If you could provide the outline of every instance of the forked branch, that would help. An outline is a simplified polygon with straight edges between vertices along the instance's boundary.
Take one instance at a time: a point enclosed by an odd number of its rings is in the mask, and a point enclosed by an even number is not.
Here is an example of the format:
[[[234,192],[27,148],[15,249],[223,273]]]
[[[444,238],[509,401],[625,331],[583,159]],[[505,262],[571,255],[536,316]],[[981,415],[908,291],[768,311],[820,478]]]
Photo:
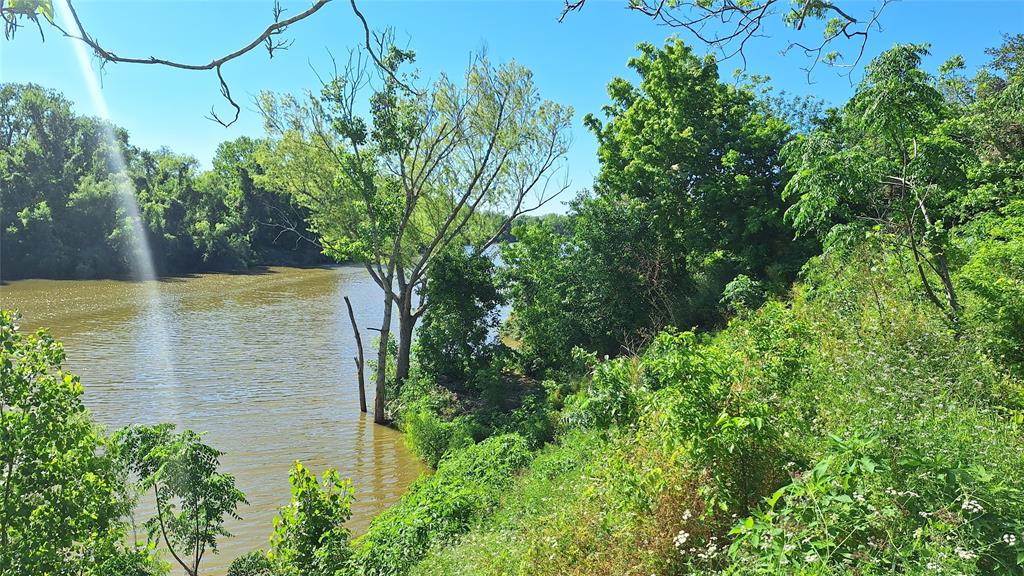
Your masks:
[[[262,46],[266,49],[268,55],[271,59],[277,51],[288,49],[295,41],[279,38],[288,27],[313,16],[333,0],[315,0],[309,8],[288,18],[282,18],[286,10],[275,0],[272,12],[274,21],[252,40],[243,46],[231,52],[204,62],[193,63],[152,56],[123,56],[108,48],[90,33],[78,13],[73,0],[42,0],[32,3],[14,3],[8,0],[0,0],[0,19],[4,22],[5,40],[10,41],[25,20],[35,23],[44,41],[46,36],[42,25],[44,21],[68,38],[82,42],[90,48],[102,67],[110,63],[119,63],[162,66],[191,71],[216,71],[221,94],[234,111],[231,120],[222,119],[212,108],[208,118],[225,127],[232,125],[238,119],[241,109],[233,96],[221,69],[224,65]],[[375,48],[369,24],[358,8],[355,0],[350,0],[351,8],[363,27],[365,47],[375,63],[400,86],[411,91],[410,87],[391,72],[384,64],[385,55]],[[54,17],[53,2],[62,2],[67,9],[70,22],[60,24]]]

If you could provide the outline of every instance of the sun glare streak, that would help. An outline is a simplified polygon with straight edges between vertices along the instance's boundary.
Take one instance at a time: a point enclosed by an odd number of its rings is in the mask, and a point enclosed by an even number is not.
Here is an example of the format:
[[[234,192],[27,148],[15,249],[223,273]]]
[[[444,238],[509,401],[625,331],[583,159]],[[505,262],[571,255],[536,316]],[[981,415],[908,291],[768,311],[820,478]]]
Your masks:
[[[116,197],[119,205],[126,215],[132,234],[131,269],[142,290],[146,321],[141,328],[147,332],[149,349],[156,352],[148,366],[163,372],[161,380],[173,391],[178,388],[174,370],[169,334],[151,250],[137,201],[133,184],[127,173],[127,164],[112,127],[110,113],[96,74],[90,61],[90,56],[85,45],[77,41],[70,41],[95,111],[103,122],[102,133],[108,145],[107,159],[112,172],[118,176],[114,178]],[[53,3],[65,27],[69,27],[73,24],[71,12],[66,0]],[[167,411],[180,421],[180,400],[173,392],[167,400]]]

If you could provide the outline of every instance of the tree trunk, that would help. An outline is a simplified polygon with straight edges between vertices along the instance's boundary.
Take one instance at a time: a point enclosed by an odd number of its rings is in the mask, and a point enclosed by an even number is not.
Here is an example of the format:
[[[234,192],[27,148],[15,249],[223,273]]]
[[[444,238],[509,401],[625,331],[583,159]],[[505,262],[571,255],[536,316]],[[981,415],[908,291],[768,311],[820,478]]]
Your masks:
[[[960,310],[959,302],[952,282],[944,246],[929,246],[929,251],[938,266],[933,266],[933,270],[937,273],[943,285],[949,309],[947,315],[956,333],[960,334],[959,318]],[[933,225],[922,198],[917,196],[918,206],[925,223],[930,229]]]
[[[399,304],[399,331],[398,354],[396,361],[396,381],[399,388],[408,376],[410,368],[412,339],[414,327],[416,320],[412,313],[413,287],[409,286],[401,294],[402,298]]]
[[[360,334],[355,320],[352,306],[349,298],[345,295],[344,299],[347,309],[356,343],[357,351],[357,355],[354,359],[357,370],[360,411],[366,413],[367,411],[364,368],[364,356],[363,347]]]
[[[393,300],[390,290],[386,290],[384,300],[384,315],[380,331],[380,339],[377,356],[376,385],[374,416],[374,422],[378,424],[388,424],[385,408],[388,360],[387,356],[390,331]]]
[[[949,308],[948,316],[954,331],[958,336],[961,330],[960,325],[960,305],[952,282],[947,259],[944,251],[940,248],[935,257],[937,264],[936,270],[945,290],[947,301]]]

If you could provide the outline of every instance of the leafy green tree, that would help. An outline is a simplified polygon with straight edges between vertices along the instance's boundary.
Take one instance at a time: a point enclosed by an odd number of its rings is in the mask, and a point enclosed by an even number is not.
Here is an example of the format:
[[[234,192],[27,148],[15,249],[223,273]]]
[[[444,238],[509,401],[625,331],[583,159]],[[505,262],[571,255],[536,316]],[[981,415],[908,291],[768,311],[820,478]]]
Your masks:
[[[244,268],[255,263],[316,263],[324,260],[305,222],[309,214],[286,196],[255,185],[253,178],[260,170],[254,155],[260,142],[244,138],[221,145],[209,171],[201,172],[197,160],[165,149],[150,152],[131,145],[126,132],[101,120],[75,115],[69,102],[56,92],[33,85],[4,84],[0,86],[0,200],[0,269],[5,277],[119,277],[132,274],[132,255],[140,239],[124,203],[124,194],[134,194],[157,272],[164,274]]]
[[[415,298],[435,260],[448,250],[466,246],[479,253],[499,240],[518,216],[544,205],[553,195],[548,185],[566,153],[570,110],[540,98],[529,71],[515,64],[494,67],[485,57],[474,60],[461,84],[443,76],[426,89],[410,93],[396,76],[401,65],[412,60],[413,53],[393,49],[386,59],[381,88],[369,96],[370,120],[357,115],[355,108],[368,78],[357,60],[342,73],[324,83],[320,92],[305,98],[262,96],[262,107],[272,139],[262,162],[267,172],[266,186],[290,192],[310,213],[310,226],[318,235],[326,253],[334,257],[362,262],[383,293],[383,313],[377,357],[375,421],[386,422],[387,349],[393,316],[397,317],[398,346],[395,377],[399,388],[409,371],[413,329],[431,302]]]
[[[238,231],[248,241],[249,260],[259,263],[274,262],[312,264],[326,262],[314,233],[308,229],[309,212],[288,195],[262,187],[255,181],[263,175],[263,169],[258,160],[260,147],[266,145],[265,141],[244,137],[220,143],[214,156],[211,170],[203,175],[205,185],[222,191],[228,213],[236,215],[239,220]]]
[[[144,549],[127,548],[125,520],[133,505],[116,462],[105,453],[106,443],[81,402],[82,387],[77,377],[60,369],[65,356],[61,344],[42,331],[27,336],[19,332],[13,312],[0,309],[0,575],[11,576],[28,574],[71,575],[139,575],[159,573],[159,567]]]
[[[966,145],[963,131],[954,121],[957,108],[943,98],[933,77],[921,68],[921,58],[928,53],[926,45],[898,45],[872,61],[853,99],[840,111],[833,111],[818,131],[797,138],[785,151],[787,165],[796,173],[786,187],[785,196],[796,201],[789,215],[798,231],[818,235],[828,249],[850,243],[873,229],[879,232],[897,248],[907,248],[913,259],[913,265],[927,299],[957,328],[961,313],[959,300],[952,280],[949,230],[957,219],[956,200],[968,188],[968,171],[977,159]]]
[[[514,229],[516,241],[502,246],[503,267],[500,280],[512,305],[512,310],[505,329],[518,341],[516,345],[525,370],[528,374],[539,374],[568,364],[573,346],[579,345],[584,336],[579,311],[583,308],[575,302],[574,294],[580,283],[576,281],[571,269],[571,261],[566,257],[570,239],[557,232],[551,224],[545,222],[521,224]]]
[[[494,282],[495,266],[489,256],[454,250],[441,255],[430,269],[421,297],[432,303],[424,315],[418,334],[417,358],[421,367],[429,374],[443,383],[465,384],[478,370],[491,363],[497,345],[493,340],[500,321],[497,309],[507,301]]]
[[[151,543],[162,541],[176,561],[189,576],[198,576],[201,562],[207,551],[217,552],[217,539],[230,536],[223,526],[226,517],[239,518],[236,511],[238,505],[246,502],[244,494],[236,488],[233,476],[218,471],[220,452],[200,441],[201,437],[190,429],[176,434],[172,423],[154,426],[130,426],[117,432],[113,439],[115,453],[127,470],[138,478],[138,492],[152,491],[155,504],[155,515],[145,522]]]
[[[748,89],[721,82],[714,58],[699,59],[691,49],[676,39],[659,48],[643,43],[629,65],[641,78],[637,85],[619,77],[609,84],[610,104],[604,107],[605,122],[589,114],[584,121],[598,138],[601,167],[593,195],[580,197],[574,205],[573,235],[558,246],[548,244],[557,238],[543,231],[528,240],[545,243],[524,247],[522,256],[535,248],[546,263],[535,266],[513,251],[506,256],[515,278],[517,266],[524,266],[522,283],[513,279],[514,323],[524,330],[524,346],[541,353],[580,346],[602,354],[618,354],[624,348],[636,349],[665,325],[712,327],[722,321],[720,301],[725,285],[742,273],[778,291],[792,279],[809,252],[807,243],[793,242],[793,230],[782,220],[786,205],[779,195],[789,175],[780,167],[779,151],[790,137],[790,127]],[[531,289],[538,298],[544,293],[526,286],[541,281],[541,274],[563,284],[543,299],[547,326],[560,317],[569,323],[541,334],[527,326],[533,314],[520,306]],[[542,342],[530,343],[528,333]],[[558,305],[568,310],[551,313]]]

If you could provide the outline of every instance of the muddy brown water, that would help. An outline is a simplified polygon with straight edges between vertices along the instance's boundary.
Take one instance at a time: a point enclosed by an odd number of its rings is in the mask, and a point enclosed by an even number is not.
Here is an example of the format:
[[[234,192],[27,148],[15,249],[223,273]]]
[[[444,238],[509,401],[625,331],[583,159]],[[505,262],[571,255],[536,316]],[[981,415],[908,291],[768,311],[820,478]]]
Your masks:
[[[357,494],[349,527],[361,534],[375,514],[396,501],[425,468],[405,447],[400,433],[377,425],[359,413],[354,362],[355,345],[342,297],[350,297],[367,346],[373,335],[364,328],[379,325],[382,312],[378,289],[361,267],[305,269],[271,268],[252,274],[206,274],[148,282],[23,280],[0,286],[0,307],[20,309],[22,330],[46,327],[65,344],[66,368],[82,377],[85,403],[96,420],[109,429],[132,423],[152,424],[167,421],[205,433],[205,441],[225,452],[221,467],[233,475],[251,503],[239,510],[242,520],[230,520],[226,526],[234,536],[223,541],[219,553],[203,560],[201,574],[223,575],[232,559],[255,548],[266,547],[275,511],[289,500],[288,470],[296,459],[318,472],[330,466],[351,478]]]

